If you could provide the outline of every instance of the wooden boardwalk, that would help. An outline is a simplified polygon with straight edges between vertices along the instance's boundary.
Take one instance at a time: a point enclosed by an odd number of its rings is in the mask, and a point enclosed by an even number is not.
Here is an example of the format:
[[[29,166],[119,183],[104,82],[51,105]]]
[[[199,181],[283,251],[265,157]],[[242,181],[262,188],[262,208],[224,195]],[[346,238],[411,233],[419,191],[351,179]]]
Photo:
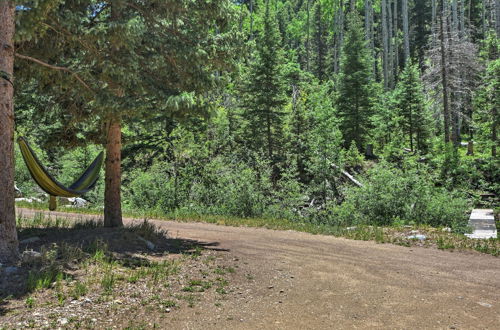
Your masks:
[[[497,238],[497,229],[496,227],[494,213],[492,209],[474,209],[471,214],[469,220],[469,224],[473,229],[473,234],[466,234],[469,238],[484,239],[493,238]]]

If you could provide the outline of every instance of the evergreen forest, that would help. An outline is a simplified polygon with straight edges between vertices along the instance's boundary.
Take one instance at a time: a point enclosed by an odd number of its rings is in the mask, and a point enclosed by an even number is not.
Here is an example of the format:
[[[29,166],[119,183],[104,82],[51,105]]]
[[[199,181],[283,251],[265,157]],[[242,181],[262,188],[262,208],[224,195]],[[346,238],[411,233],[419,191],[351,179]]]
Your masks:
[[[497,149],[500,97],[500,4],[498,0],[158,0],[143,1],[49,0],[12,1],[0,0],[0,10],[0,91],[0,259],[9,260],[17,255],[14,208],[14,181],[24,197],[38,197],[46,208],[48,198],[31,177],[16,142],[18,137],[24,137],[51,174],[64,184],[72,183],[103,149],[107,155],[98,182],[81,197],[89,202],[88,212],[103,212],[105,226],[121,226],[124,215],[189,219],[216,217],[296,222],[314,226],[329,227],[426,225],[464,234],[471,209],[478,207],[499,208],[500,162]]]

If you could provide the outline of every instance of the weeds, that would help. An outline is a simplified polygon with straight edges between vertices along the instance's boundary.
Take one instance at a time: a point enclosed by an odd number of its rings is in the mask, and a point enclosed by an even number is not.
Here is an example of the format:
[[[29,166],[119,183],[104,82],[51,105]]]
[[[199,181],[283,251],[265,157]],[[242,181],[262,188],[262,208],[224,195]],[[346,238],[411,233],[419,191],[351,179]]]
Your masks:
[[[76,300],[83,296],[84,296],[88,293],[88,289],[85,283],[80,281],[77,281],[74,286],[71,293],[72,298]]]

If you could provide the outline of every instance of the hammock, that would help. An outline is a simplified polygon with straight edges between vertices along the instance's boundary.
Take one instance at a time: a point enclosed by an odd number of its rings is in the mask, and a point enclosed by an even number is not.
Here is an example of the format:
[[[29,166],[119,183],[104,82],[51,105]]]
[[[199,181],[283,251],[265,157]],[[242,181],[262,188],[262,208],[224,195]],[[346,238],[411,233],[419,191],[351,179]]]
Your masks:
[[[44,192],[50,195],[49,208],[52,211],[56,209],[56,197],[75,197],[80,196],[91,190],[95,185],[99,177],[99,173],[104,161],[104,154],[102,151],[92,163],[74,183],[68,187],[66,187],[49,174],[45,167],[41,163],[27,142],[23,137],[18,137],[18,143],[25,163],[32,177]]]

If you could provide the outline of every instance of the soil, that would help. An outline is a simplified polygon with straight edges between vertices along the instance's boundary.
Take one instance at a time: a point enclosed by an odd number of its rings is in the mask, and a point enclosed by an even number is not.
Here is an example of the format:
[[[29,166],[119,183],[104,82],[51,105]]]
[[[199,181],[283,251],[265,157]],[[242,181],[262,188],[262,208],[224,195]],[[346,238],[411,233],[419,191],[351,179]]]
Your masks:
[[[203,298],[191,308],[178,308],[160,317],[154,313],[139,309],[135,315],[121,315],[121,321],[113,324],[119,328],[127,325],[126,318],[144,322],[145,327],[180,329],[249,329],[406,328],[500,329],[500,258],[474,252],[453,252],[421,247],[407,247],[364,241],[357,241],[291,231],[277,231],[258,228],[232,227],[201,223],[181,223],[169,221],[150,221],[169,232],[170,237],[199,242],[208,247],[217,247],[206,252],[221,260],[222,266],[233,265],[237,271],[229,278],[230,290],[219,303],[208,296]],[[78,218],[82,215],[52,212],[53,216]],[[33,215],[35,211],[22,209],[23,216]],[[94,327],[110,327],[98,320]],[[126,224],[139,220],[125,219]],[[3,317],[0,313],[0,328]]]

